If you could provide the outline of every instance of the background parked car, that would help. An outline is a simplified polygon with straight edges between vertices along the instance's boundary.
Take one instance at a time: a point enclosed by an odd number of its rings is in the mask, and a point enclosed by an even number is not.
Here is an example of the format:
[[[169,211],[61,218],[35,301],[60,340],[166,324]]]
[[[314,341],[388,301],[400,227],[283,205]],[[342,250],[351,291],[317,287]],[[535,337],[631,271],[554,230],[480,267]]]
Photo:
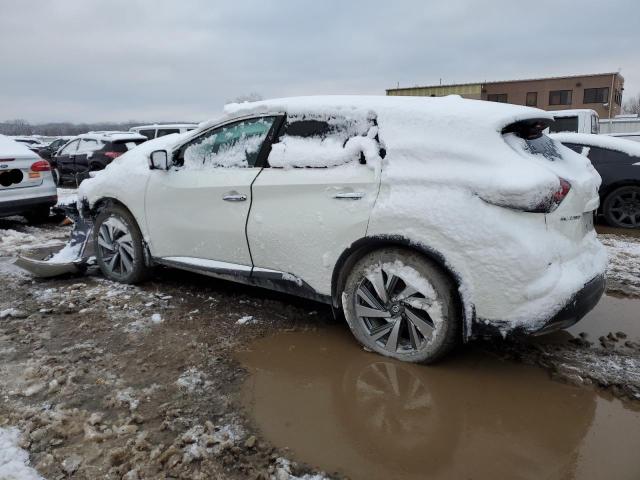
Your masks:
[[[602,182],[599,192],[601,200],[600,212],[608,224],[614,227],[625,228],[640,228],[640,144],[632,141],[605,135],[595,135],[572,133],[551,134],[551,136],[573,150],[588,157],[602,178]]]
[[[91,132],[80,135],[66,144],[53,156],[52,161],[56,183],[61,184],[67,181],[77,183],[88,177],[89,172],[101,170],[113,160],[129,150],[146,141],[147,138],[139,134],[131,132],[108,132]]]
[[[57,191],[53,180],[49,163],[30,150],[25,144],[17,142],[0,134],[0,217],[15,215],[24,215],[30,222],[38,222],[46,220],[49,216],[51,207],[57,203]]]
[[[37,153],[39,149],[44,148],[46,145],[42,143],[40,139],[26,136],[27,137],[14,137],[12,138],[14,141],[24,145],[32,151]]]
[[[74,136],[63,136],[55,139],[47,145],[39,149],[38,153],[42,159],[50,160],[57,151],[59,149],[71,140],[75,138]]]
[[[191,123],[187,123],[183,124],[159,124],[139,126],[130,128],[130,132],[135,132],[145,136],[149,139],[152,139],[175,133],[184,133],[196,129],[198,125]]]

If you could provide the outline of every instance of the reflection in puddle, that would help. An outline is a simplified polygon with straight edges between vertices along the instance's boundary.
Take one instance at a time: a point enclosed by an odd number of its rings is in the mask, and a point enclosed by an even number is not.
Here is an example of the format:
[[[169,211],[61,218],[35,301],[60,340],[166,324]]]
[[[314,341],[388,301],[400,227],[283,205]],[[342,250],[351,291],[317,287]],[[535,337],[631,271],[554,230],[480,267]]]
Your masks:
[[[485,478],[559,479],[572,478],[640,478],[640,413],[628,410],[618,400],[608,400],[589,390],[552,382],[540,369],[500,361],[487,355],[466,350],[438,366],[428,367],[401,363],[365,352],[357,346],[346,328],[337,327],[323,331],[280,334],[257,342],[239,358],[252,374],[243,388],[243,402],[266,437],[277,446],[290,448],[294,458],[330,472],[337,471],[354,479]]]

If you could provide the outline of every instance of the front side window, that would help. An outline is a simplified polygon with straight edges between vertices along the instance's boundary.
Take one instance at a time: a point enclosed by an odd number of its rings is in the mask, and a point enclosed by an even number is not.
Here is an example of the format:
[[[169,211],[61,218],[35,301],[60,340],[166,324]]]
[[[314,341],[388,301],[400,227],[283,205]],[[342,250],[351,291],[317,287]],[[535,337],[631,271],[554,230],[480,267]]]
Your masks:
[[[262,117],[240,121],[217,128],[207,132],[183,147],[178,163],[185,167],[198,169],[207,168],[246,168],[255,166],[262,146],[274,122],[275,117]]]
[[[75,153],[77,149],[79,142],[79,140],[75,140],[63,148],[59,153],[62,155],[69,155]]]
[[[528,92],[526,95],[526,106],[530,106],[534,107],[537,106],[537,92]]]
[[[551,91],[549,94],[549,105],[571,105],[572,101],[572,90],[559,90],[557,91]]]
[[[554,122],[550,126],[550,132],[554,133],[561,132],[578,132],[578,116],[572,116],[570,117],[559,117],[555,118]]]
[[[503,103],[507,103],[507,98],[508,100],[507,94],[488,94],[487,99],[489,101]]]
[[[583,103],[587,104],[590,103],[604,103],[608,102],[609,94],[609,90],[608,86],[603,88],[588,88],[584,89],[584,98]]]

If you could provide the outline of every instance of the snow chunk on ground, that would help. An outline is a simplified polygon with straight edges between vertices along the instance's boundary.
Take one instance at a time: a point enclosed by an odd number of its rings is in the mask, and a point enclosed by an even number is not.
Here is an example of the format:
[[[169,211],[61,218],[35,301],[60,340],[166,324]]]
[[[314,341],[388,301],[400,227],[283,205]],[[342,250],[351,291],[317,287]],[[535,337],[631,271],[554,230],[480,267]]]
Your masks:
[[[192,367],[183,372],[175,383],[182,389],[190,393],[203,388],[203,387],[207,386],[206,374],[194,367]]]
[[[0,428],[0,479],[5,480],[45,480],[39,475],[36,470],[29,466],[29,456],[27,452],[19,447],[19,440],[20,432],[15,428]]]
[[[244,316],[242,317],[236,321],[236,324],[242,325],[249,324],[253,324],[257,323],[257,320],[252,316]]]

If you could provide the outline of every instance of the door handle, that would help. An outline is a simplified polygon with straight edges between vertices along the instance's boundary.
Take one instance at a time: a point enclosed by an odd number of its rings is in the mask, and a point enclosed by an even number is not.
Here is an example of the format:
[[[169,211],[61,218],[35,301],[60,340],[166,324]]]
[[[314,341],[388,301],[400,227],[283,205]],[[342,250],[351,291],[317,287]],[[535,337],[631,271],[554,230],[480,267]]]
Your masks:
[[[345,192],[341,193],[335,194],[333,198],[338,199],[342,199],[357,200],[363,198],[365,194],[364,192]]]
[[[225,194],[224,193],[223,200],[233,202],[247,201],[247,196],[243,194],[240,194],[234,191],[235,192],[229,192]]]

